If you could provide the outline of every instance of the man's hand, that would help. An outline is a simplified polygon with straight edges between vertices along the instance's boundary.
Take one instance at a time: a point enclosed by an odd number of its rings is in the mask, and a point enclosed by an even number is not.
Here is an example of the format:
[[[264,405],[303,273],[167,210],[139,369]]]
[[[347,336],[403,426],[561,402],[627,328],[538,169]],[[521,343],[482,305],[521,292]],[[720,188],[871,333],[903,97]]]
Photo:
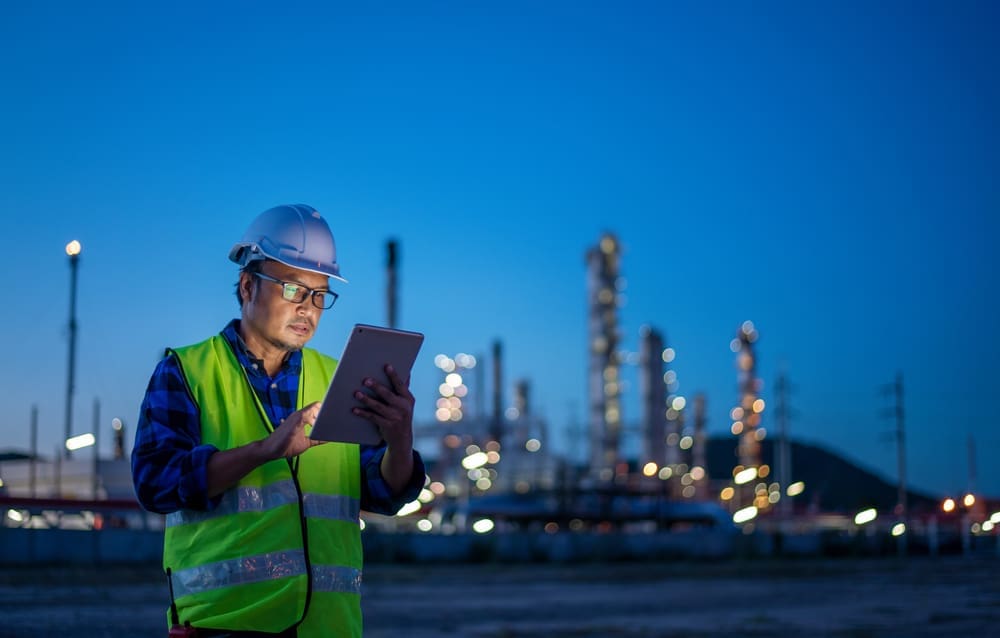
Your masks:
[[[318,402],[314,402],[293,413],[280,424],[263,442],[266,455],[268,459],[289,458],[297,456],[312,446],[321,444],[323,442],[307,438],[306,433],[306,425],[311,426],[316,420],[321,404]]]
[[[365,407],[355,407],[354,413],[367,419],[375,425],[389,448],[408,451],[412,449],[413,434],[412,427],[412,419],[415,400],[408,387],[409,379],[402,381],[391,365],[386,365],[385,370],[392,386],[388,387],[370,378],[363,379],[363,384],[372,394],[357,390],[354,397]]]
[[[367,419],[375,425],[386,443],[387,450],[382,460],[381,468],[382,476],[396,493],[403,491],[410,479],[413,472],[413,433],[412,422],[415,399],[409,389],[409,379],[402,381],[391,365],[386,365],[385,370],[390,382],[390,388],[370,378],[363,379],[363,384],[372,394],[357,390],[354,397],[364,406],[354,408],[354,413]]]

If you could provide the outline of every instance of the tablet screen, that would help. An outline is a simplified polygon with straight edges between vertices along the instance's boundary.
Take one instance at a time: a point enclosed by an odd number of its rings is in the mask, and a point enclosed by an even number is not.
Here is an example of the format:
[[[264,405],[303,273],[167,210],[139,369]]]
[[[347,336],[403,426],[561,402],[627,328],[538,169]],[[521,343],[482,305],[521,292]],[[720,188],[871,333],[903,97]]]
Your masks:
[[[363,388],[363,379],[370,377],[383,384],[392,387],[384,370],[385,364],[391,364],[401,378],[405,380],[409,375],[424,338],[420,333],[363,324],[357,324],[353,329],[339,361],[315,423],[309,437],[323,441],[336,441],[375,445],[381,443],[381,437],[375,425],[363,417],[353,414],[353,409],[362,405],[354,396],[354,392]]]

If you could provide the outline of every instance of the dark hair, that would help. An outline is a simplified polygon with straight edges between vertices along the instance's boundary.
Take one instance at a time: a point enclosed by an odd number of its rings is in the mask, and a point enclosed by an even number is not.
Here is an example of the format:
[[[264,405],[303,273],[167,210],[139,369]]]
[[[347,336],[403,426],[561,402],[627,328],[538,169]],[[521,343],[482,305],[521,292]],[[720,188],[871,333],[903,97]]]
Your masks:
[[[265,260],[258,259],[250,262],[240,270],[241,275],[243,273],[252,274],[260,271]],[[244,301],[241,295],[239,277],[235,286],[235,292],[239,306],[242,309]]]

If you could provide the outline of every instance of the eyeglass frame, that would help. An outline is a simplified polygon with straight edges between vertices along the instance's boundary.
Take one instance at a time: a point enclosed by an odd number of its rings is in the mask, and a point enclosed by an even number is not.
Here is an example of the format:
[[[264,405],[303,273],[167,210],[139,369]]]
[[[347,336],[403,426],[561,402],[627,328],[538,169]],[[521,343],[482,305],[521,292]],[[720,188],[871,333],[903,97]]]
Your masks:
[[[340,294],[328,289],[312,289],[300,283],[284,281],[271,276],[259,271],[255,271],[250,274],[264,280],[279,284],[282,288],[282,299],[290,303],[301,304],[305,302],[308,297],[310,299],[314,307],[323,310],[328,310],[332,308]],[[296,301],[297,292],[289,299],[289,286],[295,287],[300,290],[305,291],[305,295],[300,300]],[[332,300],[326,307],[317,302],[316,294],[328,295]]]

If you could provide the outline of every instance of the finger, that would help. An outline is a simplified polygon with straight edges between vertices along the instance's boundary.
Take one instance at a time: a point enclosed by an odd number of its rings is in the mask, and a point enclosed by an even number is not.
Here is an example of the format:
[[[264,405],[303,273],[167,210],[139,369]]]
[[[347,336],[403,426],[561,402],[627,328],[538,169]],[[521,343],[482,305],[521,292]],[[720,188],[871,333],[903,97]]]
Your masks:
[[[369,410],[376,413],[387,416],[398,410],[397,407],[379,397],[374,397],[365,393],[360,391],[355,391],[355,398],[365,406]]]
[[[408,386],[409,384],[409,376],[405,381],[401,379],[391,364],[386,364],[385,370],[396,394],[405,397],[411,396]]]
[[[407,395],[401,395],[397,393],[392,389],[376,382],[372,379],[368,378],[364,382],[365,387],[372,391],[383,403],[393,406],[400,410],[412,410],[412,406],[415,400],[407,391]]]

